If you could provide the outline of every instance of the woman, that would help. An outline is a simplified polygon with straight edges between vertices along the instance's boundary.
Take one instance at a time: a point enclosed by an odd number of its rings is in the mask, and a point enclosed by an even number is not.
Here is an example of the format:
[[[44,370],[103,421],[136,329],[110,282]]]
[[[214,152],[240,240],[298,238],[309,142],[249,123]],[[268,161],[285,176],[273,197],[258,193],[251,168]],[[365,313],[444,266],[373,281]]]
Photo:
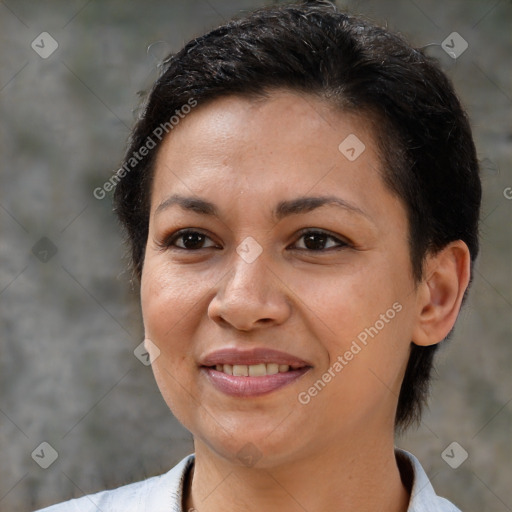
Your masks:
[[[472,267],[478,252],[478,220],[481,192],[475,149],[467,119],[447,78],[430,60],[399,37],[358,18],[339,13],[329,3],[320,3],[265,8],[195,39],[167,61],[133,133],[124,164],[116,176],[115,208],[129,238],[134,272],[139,279],[147,348],[160,391],[173,413],[193,435],[195,452],[162,476],[51,507],[47,511],[238,511],[265,510],[454,511],[457,507],[436,495],[416,457],[394,447],[394,435],[419,420],[426,397],[434,352],[452,330],[470,282]]]

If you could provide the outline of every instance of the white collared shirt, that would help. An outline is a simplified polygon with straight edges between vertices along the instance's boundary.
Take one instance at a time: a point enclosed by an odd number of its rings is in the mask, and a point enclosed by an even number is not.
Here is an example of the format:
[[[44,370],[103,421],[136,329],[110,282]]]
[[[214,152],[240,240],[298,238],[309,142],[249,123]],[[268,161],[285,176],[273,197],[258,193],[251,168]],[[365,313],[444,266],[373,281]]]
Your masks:
[[[184,483],[188,472],[194,464],[194,455],[192,454],[183,459],[167,473],[109,491],[104,491],[68,501],[42,509],[36,512],[183,512],[182,501]],[[412,470],[412,489],[408,512],[460,512],[460,510],[447,500],[437,496],[426,474],[418,460],[411,454],[403,450],[396,449],[397,457],[409,462]]]

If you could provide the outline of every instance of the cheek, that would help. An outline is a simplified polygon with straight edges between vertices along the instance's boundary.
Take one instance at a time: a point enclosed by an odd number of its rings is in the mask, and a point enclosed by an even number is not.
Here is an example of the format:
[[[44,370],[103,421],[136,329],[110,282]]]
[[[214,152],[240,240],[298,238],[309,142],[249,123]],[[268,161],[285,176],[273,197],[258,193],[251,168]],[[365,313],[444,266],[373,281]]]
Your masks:
[[[335,377],[324,398],[330,397],[334,403],[344,403],[348,410],[356,410],[362,402],[371,405],[370,410],[389,395],[389,388],[398,394],[404,363],[408,359],[410,322],[410,315],[406,312],[409,282],[404,272],[391,272],[383,260],[378,264],[347,268],[334,275],[295,279],[294,291],[304,304],[299,308],[304,313],[311,335],[321,342],[326,358],[322,358],[316,379],[330,370]],[[330,380],[332,375],[325,375]]]
[[[375,270],[375,266],[355,265],[320,275],[304,275],[294,277],[290,286],[297,298],[299,310],[303,312],[309,319],[310,324],[314,327],[319,340],[331,340],[329,349],[337,351],[342,348],[366,328],[372,325],[379,319],[379,315],[385,313],[399,298],[400,293],[397,287],[397,281],[391,276]]]
[[[372,276],[362,273],[358,275],[343,276],[334,281],[327,279],[315,282],[316,293],[302,291],[307,307],[302,310],[312,312],[307,314],[312,336],[320,341],[326,357],[322,359],[317,370],[302,391],[312,397],[311,410],[321,416],[326,409],[334,427],[344,429],[352,421],[360,424],[371,420],[373,416],[384,417],[392,408],[392,403],[398,395],[409,348],[408,329],[408,317],[398,289],[390,281],[368,280]],[[328,385],[317,384],[321,380]]]
[[[195,361],[193,355],[193,348],[190,342],[194,335],[194,326],[200,322],[201,308],[201,303],[206,293],[204,281],[180,273],[170,268],[163,262],[148,261],[141,280],[141,302],[145,336],[153,342],[160,350],[160,354],[152,365],[156,380],[163,396],[171,409],[175,410],[175,401],[180,399],[179,385],[184,385],[186,389],[191,389],[190,380],[195,368]]]
[[[152,368],[157,384],[166,403],[178,420],[186,426],[190,423],[190,402],[194,395],[193,376],[196,370],[190,341],[193,335],[191,329],[198,321],[199,309],[205,286],[204,281],[176,271],[163,262],[147,259],[141,281],[141,302],[145,334],[160,350],[159,356],[153,361]]]
[[[143,273],[141,283],[141,304],[146,336],[167,343],[174,339],[172,332],[183,328],[187,323],[183,319],[189,320],[200,313],[201,302],[205,299],[208,289],[205,279],[183,271],[179,272],[177,268],[173,268],[163,262],[148,261]]]

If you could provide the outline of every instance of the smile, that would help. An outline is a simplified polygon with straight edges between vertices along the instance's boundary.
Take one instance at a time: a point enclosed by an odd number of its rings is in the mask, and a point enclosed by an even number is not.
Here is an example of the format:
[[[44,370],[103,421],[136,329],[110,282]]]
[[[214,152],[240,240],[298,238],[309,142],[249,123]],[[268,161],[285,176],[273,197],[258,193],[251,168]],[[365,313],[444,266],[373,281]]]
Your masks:
[[[222,393],[234,397],[253,397],[268,394],[290,384],[310,370],[313,366],[308,362],[291,354],[267,348],[260,347],[243,350],[232,347],[211,352],[200,359],[200,371],[210,385]]]
[[[244,398],[255,397],[268,394],[278,390],[294,382],[312,368],[308,366],[294,369],[288,365],[279,365],[276,363],[269,363],[265,364],[239,365],[232,365],[226,364],[213,367],[201,367],[201,372],[206,378],[209,384],[222,393],[231,397]]]

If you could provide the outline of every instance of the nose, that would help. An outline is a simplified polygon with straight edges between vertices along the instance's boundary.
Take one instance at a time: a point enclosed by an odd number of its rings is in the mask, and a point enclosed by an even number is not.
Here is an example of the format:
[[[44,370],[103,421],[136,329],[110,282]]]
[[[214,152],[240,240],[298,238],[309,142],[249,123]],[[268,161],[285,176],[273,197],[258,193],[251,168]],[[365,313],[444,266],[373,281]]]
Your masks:
[[[231,326],[240,331],[248,331],[284,323],[291,314],[291,306],[286,293],[287,288],[261,255],[256,261],[248,263],[238,256],[234,255],[235,262],[233,268],[221,282],[208,307],[208,316],[222,326]]]

